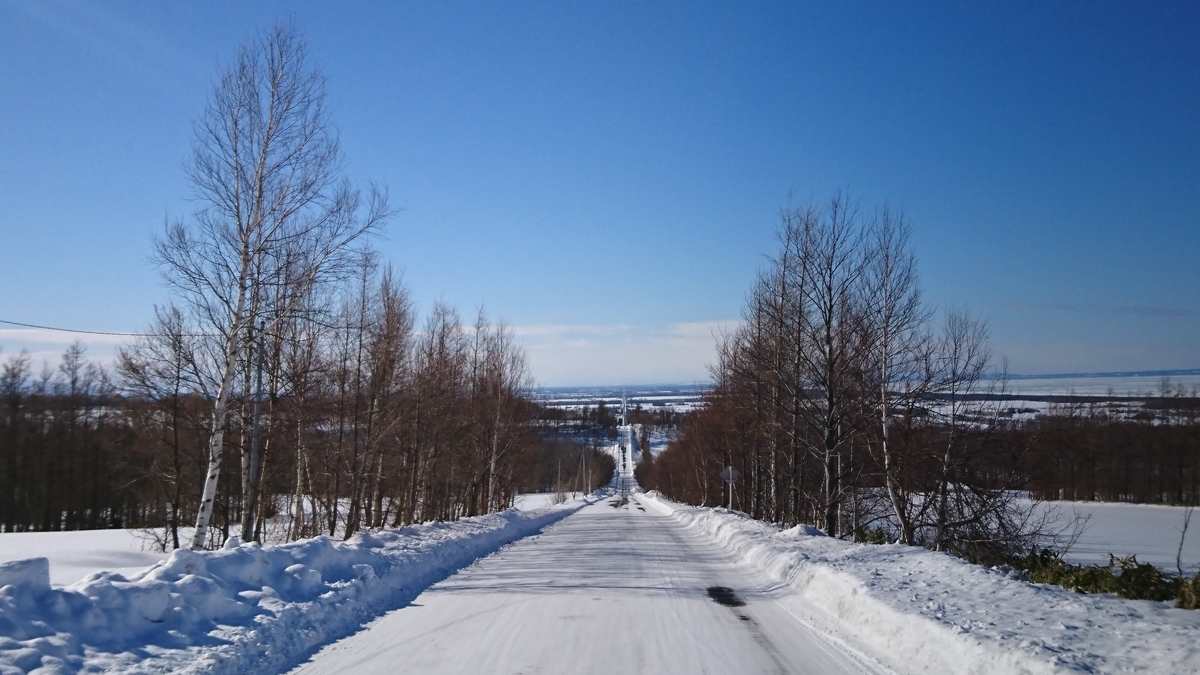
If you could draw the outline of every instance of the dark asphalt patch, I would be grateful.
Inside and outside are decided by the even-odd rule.
[[[714,586],[706,588],[709,597],[721,605],[731,607],[740,607],[746,604],[730,587]]]

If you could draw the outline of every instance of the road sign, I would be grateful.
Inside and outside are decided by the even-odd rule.
[[[720,477],[726,482],[731,484],[737,481],[741,476],[740,472],[732,466],[728,466],[721,472]]]

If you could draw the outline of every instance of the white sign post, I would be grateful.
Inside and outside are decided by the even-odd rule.
[[[733,483],[738,480],[741,476],[740,472],[732,466],[727,466],[720,474],[721,478],[729,485],[729,498],[728,507],[731,512],[732,510],[732,495]]]

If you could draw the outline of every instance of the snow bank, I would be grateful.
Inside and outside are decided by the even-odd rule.
[[[35,590],[48,590],[50,585],[49,560],[43,556],[29,559],[7,562],[0,565],[0,587],[11,585],[22,586]]]
[[[357,631],[364,622],[408,602],[429,585],[514,540],[531,534],[579,509],[586,502],[578,501],[547,510],[509,511],[454,522],[359,533],[342,543],[324,536],[284,545],[265,547],[232,539],[223,550],[210,552],[174,551],[169,558],[130,577],[108,572],[95,573],[66,588],[51,588],[46,558],[0,564],[0,675],[93,672],[150,673],[154,672],[229,673],[281,670],[298,662],[318,647]]]
[[[692,508],[676,504],[651,491],[640,499],[689,527],[712,537],[722,546],[789,586],[795,594],[837,619],[845,629],[900,672],[1019,673],[1070,673],[1117,672],[1200,673],[1200,612],[1173,609],[1169,603],[1133,601],[1105,595],[1083,595],[1052,586],[1031,584],[945,554],[908,546],[855,544],[827,537],[818,530],[805,526],[784,530],[723,509]]]

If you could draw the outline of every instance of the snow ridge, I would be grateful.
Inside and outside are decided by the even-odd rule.
[[[1128,600],[1106,595],[1083,595],[1054,586],[1031,584],[945,554],[910,546],[856,544],[827,537],[818,529],[802,526],[785,530],[724,509],[694,508],[676,504],[651,491],[641,499],[778,579],[808,604],[825,612],[898,672],[957,672],[974,674],[1135,672],[1200,673],[1200,612],[1174,609],[1170,603]]]
[[[145,673],[179,672],[212,674],[279,671],[296,664],[322,645],[358,631],[364,623],[413,599],[425,588],[512,541],[537,532],[583,507],[590,499],[530,513],[516,509],[457,521],[358,533],[343,543],[324,536],[273,547],[231,540],[223,550],[208,552],[177,550],[169,558],[130,578],[107,572],[92,574],[65,589],[51,588],[45,558],[0,565],[0,675],[90,672]]]

